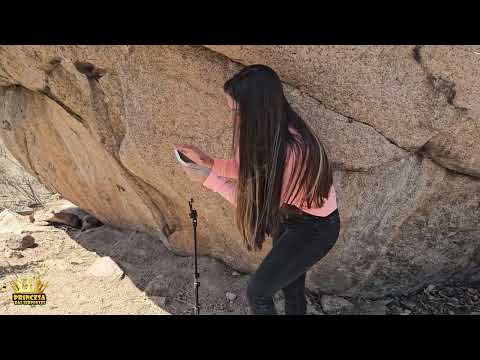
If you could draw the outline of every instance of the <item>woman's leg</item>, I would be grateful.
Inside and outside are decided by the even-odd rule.
[[[305,282],[306,278],[306,273],[303,273],[294,281],[283,288],[282,291],[284,295],[284,310],[286,315],[302,315],[306,314]],[[279,236],[275,236],[277,237],[273,237],[273,246],[277,245]],[[284,224],[282,224],[281,229],[280,236],[285,229]]]
[[[303,273],[302,275],[282,289],[284,294],[285,302],[285,315],[306,315],[306,306],[305,287],[306,273]]]
[[[253,314],[277,314],[273,301],[273,296],[278,290],[286,288],[289,295],[288,306],[289,310],[302,312],[305,306],[302,302],[300,292],[304,292],[304,276],[307,270],[327,254],[337,240],[340,226],[338,214],[324,220],[306,221],[291,226],[287,225],[285,230],[279,237],[272,248],[251,278],[247,290],[247,296],[251,310]]]

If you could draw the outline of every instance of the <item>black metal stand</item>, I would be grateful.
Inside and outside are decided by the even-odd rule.
[[[195,315],[199,315],[199,308],[198,289],[200,285],[200,284],[199,280],[198,282],[199,274],[197,270],[197,240],[196,236],[197,218],[197,211],[192,208],[193,198],[189,201],[190,213],[190,218],[192,218],[193,227],[194,235],[194,282],[195,300],[195,304],[194,311]]]

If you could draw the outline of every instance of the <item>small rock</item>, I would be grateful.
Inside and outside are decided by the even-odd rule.
[[[83,217],[81,221],[81,232],[82,232],[91,228],[98,227],[103,225],[104,224],[95,217],[91,215],[87,215]]]
[[[401,315],[409,315],[413,312],[410,310],[406,309],[399,314]]]
[[[348,311],[352,310],[354,306],[351,302],[345,299],[340,297],[327,295],[323,295],[320,300],[323,311],[327,313],[334,313]]]
[[[45,221],[52,223],[62,224],[76,228],[80,228],[82,225],[80,218],[76,215],[71,213],[65,212],[53,212],[52,210],[52,216]]]
[[[40,210],[36,210],[33,215],[34,219],[34,223],[39,224],[39,223],[44,224],[46,221],[49,225],[56,224],[61,224],[77,228],[81,228],[81,220],[79,216],[75,214],[73,210],[56,206],[50,207],[48,206]]]
[[[226,296],[227,300],[232,301],[234,301],[237,297],[237,295],[231,292],[227,292],[225,296]]]
[[[159,305],[160,306],[165,306],[167,298],[162,296],[152,296],[151,298],[153,302]]]
[[[457,298],[453,297],[449,299],[451,303],[456,304],[454,305],[458,305],[460,302]]]
[[[20,234],[23,229],[30,223],[29,219],[14,212],[8,209],[6,209],[0,212],[0,228],[2,233]]]
[[[323,312],[320,311],[316,309],[314,305],[308,304],[307,307],[307,314],[312,315],[324,315]]]
[[[118,279],[122,278],[124,272],[110,257],[106,256],[107,257],[102,257],[98,259],[89,267],[87,271],[91,274],[98,277],[112,277]]]
[[[164,306],[166,305],[166,297],[159,297],[158,299],[159,305]]]
[[[17,214],[25,216],[28,216],[33,214],[33,209],[29,207],[18,207],[13,209]]]
[[[450,315],[456,315],[454,314],[456,313],[451,310],[449,310],[448,313]]]
[[[406,300],[402,300],[401,299],[400,304],[404,306],[408,309],[411,310],[415,310],[417,307],[418,306],[414,303],[410,301]]]
[[[33,247],[35,245],[35,241],[34,237],[29,234],[19,234],[21,235],[16,234],[12,234],[8,240],[7,239],[6,246],[9,248],[13,250],[23,250],[27,248]]]
[[[231,275],[235,277],[242,275],[238,272],[236,271],[235,271],[233,271]]]
[[[86,215],[88,215],[88,213],[69,201],[64,199],[62,200],[53,200],[46,203],[41,208],[35,209],[34,214],[34,222],[44,221],[52,223],[59,223],[72,226],[78,224],[78,227],[81,227],[81,223],[80,219]],[[71,217],[67,215],[63,215],[66,213],[72,214],[76,216]]]
[[[145,289],[145,293],[150,296],[160,297],[173,296],[171,285],[167,278],[165,278],[165,276],[161,274],[156,277],[150,281],[147,285]]]
[[[400,307],[396,305],[392,305],[390,308],[390,313],[393,314],[401,314],[403,311],[404,310]]]
[[[426,293],[433,291],[436,287],[435,285],[431,284],[427,286],[425,290],[425,292],[428,292]]]
[[[277,313],[280,315],[284,315],[285,309],[285,300],[283,299],[279,299],[275,301],[274,300],[274,304],[277,310]]]
[[[386,305],[393,301],[392,299],[385,299],[387,300],[367,301],[359,302],[356,307],[358,310],[357,312],[361,314],[372,315],[386,315],[388,310]]]
[[[27,206],[31,208],[38,208],[42,207],[42,204],[38,202],[32,202],[27,205]]]
[[[22,253],[18,251],[9,249],[5,249],[5,250],[4,254],[6,258],[20,258],[24,257]]]

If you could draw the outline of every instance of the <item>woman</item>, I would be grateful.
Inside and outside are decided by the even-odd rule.
[[[232,154],[236,154],[232,160],[213,159],[195,147],[186,145],[176,145],[177,149],[202,166],[182,167],[186,174],[193,180],[218,193],[236,206],[236,223],[248,250],[260,250],[267,234],[272,236],[272,248],[251,278],[247,290],[249,304],[252,314],[276,314],[273,297],[277,291],[283,290],[285,299],[285,314],[306,314],[305,284],[306,272],[317,262],[326,255],[338,239],[340,223],[332,177],[332,170],[324,147],[309,127],[292,108],[285,98],[279,76],[270,68],[263,65],[253,65],[246,67],[225,83],[224,91],[233,116],[233,133]]]

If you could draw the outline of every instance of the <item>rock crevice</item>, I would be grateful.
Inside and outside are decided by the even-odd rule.
[[[417,45],[412,49],[414,59],[421,67],[424,70],[426,78],[434,90],[444,95],[448,104],[453,106],[457,110],[464,112],[469,110],[468,108],[459,106],[454,103],[456,92],[455,88],[456,84],[451,80],[445,79],[440,76],[435,76],[423,61],[423,58],[421,53],[424,46]]]

